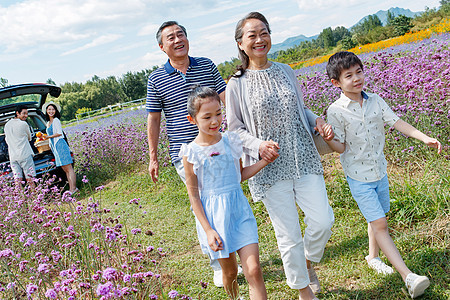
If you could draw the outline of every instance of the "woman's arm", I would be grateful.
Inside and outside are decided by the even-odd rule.
[[[238,84],[238,80],[245,80],[243,79],[231,79],[226,90],[226,112],[229,130],[238,133],[243,143],[245,154],[250,156],[257,160],[261,158],[265,159],[271,162],[275,160],[279,156],[278,151],[278,144],[272,141],[264,141],[252,135],[248,129],[249,124],[245,124],[243,114],[244,113],[241,109],[240,101],[246,101],[243,99],[244,95],[242,95]]]
[[[54,118],[52,123],[53,125],[53,130],[54,134],[46,136],[46,138],[44,135],[44,139],[56,138],[57,137],[62,136],[62,126],[60,120],[58,118]]]
[[[185,155],[183,158],[184,171],[185,170],[186,185],[190,201],[193,211],[207,235],[208,243],[212,250],[214,251],[223,250],[223,245],[219,235],[211,226],[205,214],[204,210],[199,194],[197,177],[193,170],[193,164],[189,163]]]

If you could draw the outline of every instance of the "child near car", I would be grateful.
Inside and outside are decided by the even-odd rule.
[[[364,80],[363,65],[361,61],[354,53],[344,51],[336,53],[330,57],[326,69],[332,84],[342,90],[341,97],[329,107],[327,113],[329,126],[333,128],[335,135],[335,139],[327,142],[331,148],[340,153],[340,160],[346,176],[351,192],[368,224],[369,253],[366,259],[369,266],[379,273],[386,274],[393,274],[393,269],[381,261],[378,255],[380,248],[389,261],[401,275],[412,298],[422,295],[430,282],[426,276],[420,276],[411,272],[405,264],[389,233],[385,214],[389,211],[390,206],[389,191],[389,185],[387,175],[387,162],[384,156],[385,133],[384,124],[386,123],[407,136],[415,138],[436,149],[440,153],[442,148],[439,141],[424,134],[397,116],[380,96],[364,91]]]
[[[196,225],[198,236],[202,251],[213,259],[218,259],[222,269],[224,287],[231,299],[237,299],[238,295],[236,250],[240,257],[244,273],[250,288],[250,299],[267,299],[267,295],[260,265],[257,226],[256,221],[249,204],[241,189],[240,182],[254,175],[269,163],[265,160],[261,160],[250,166],[243,168],[241,164],[240,158],[243,153],[242,143],[238,135],[232,132],[221,133],[222,111],[219,95],[212,89],[205,87],[195,87],[188,97],[188,120],[197,126],[199,131],[198,135],[192,143],[182,145],[179,155],[183,160],[186,178],[186,184],[193,211],[196,217]]]

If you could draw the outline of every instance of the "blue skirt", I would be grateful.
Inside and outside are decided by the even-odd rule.
[[[57,141],[56,145],[53,145],[52,141],[49,142],[52,151],[55,157],[55,163],[57,167],[67,165],[73,163],[73,161],[70,153],[70,149],[65,139],[62,138]]]

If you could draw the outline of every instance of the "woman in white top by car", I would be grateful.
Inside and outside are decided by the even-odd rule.
[[[69,184],[69,192],[72,194],[77,192],[78,190],[76,187],[76,176],[72,166],[73,161],[71,155],[69,147],[66,141],[63,136],[63,132],[62,127],[60,120],[60,111],[61,109],[58,103],[51,101],[44,104],[42,109],[45,113],[46,120],[48,121],[47,126],[47,136],[43,136],[47,139],[50,139],[49,144],[52,151],[55,157],[55,162],[56,166],[61,167],[66,174],[67,179]]]

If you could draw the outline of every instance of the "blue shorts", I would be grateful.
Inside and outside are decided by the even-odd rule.
[[[352,196],[356,201],[360,210],[368,223],[384,217],[385,215],[390,209],[389,184],[387,175],[379,181],[371,182],[363,182],[355,180],[347,176],[347,181],[349,185]]]

